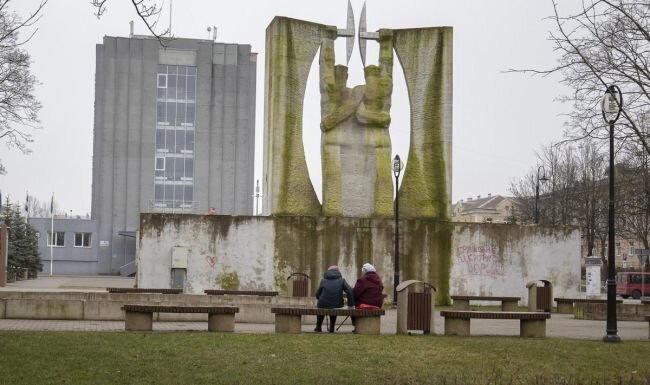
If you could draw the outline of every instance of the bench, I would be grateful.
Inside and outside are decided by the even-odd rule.
[[[110,293],[146,293],[169,294],[181,294],[184,290],[177,288],[173,289],[171,288],[123,288],[109,287],[105,289]]]
[[[470,336],[470,323],[471,319],[493,319],[520,320],[520,337],[545,337],[546,333],[546,319],[550,319],[551,314],[547,312],[494,312],[472,311],[441,311],[440,314],[444,319],[444,335],[451,335]]]
[[[516,311],[518,303],[521,298],[519,297],[506,297],[484,296],[474,296],[456,295],[452,295],[451,298],[453,301],[453,308],[457,310],[469,310],[470,301],[496,301],[501,302],[501,307],[502,311]]]
[[[345,309],[341,308],[337,309],[307,308],[289,308],[273,307],[270,311],[275,314],[275,331],[278,333],[301,333],[302,319],[302,315],[323,316],[351,316],[355,317],[355,333],[360,334],[380,334],[380,317],[386,314],[383,309],[367,309],[363,310],[355,309]]]
[[[607,303],[607,299],[601,299],[593,298],[595,299],[585,298],[553,298],[557,304],[557,312],[561,314],[574,314],[574,303]],[[616,300],[616,303],[622,303],[622,300]]]
[[[219,332],[234,332],[235,314],[239,312],[239,307],[223,306],[183,306],[126,304],[121,309],[125,311],[125,330],[130,331],[152,331],[153,317],[153,312],[164,313],[208,313],[208,331]]]
[[[255,291],[233,290],[217,290],[209,289],[204,291],[204,293],[210,295],[242,295],[263,296],[277,296],[279,292],[275,291]]]

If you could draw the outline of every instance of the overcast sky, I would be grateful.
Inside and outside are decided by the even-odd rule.
[[[547,38],[553,22],[544,19],[553,12],[551,1],[479,0],[450,1],[434,0],[369,0],[367,6],[367,29],[448,26],[454,27],[453,142],[453,201],[489,194],[507,194],[510,181],[523,175],[535,165],[537,151],[544,145],[561,138],[565,114],[569,107],[554,100],[567,90],[558,83],[558,78],[542,78],[503,72],[511,68],[548,68],[555,63],[557,56]],[[135,34],[147,34],[146,28],[137,18],[129,0],[109,0],[106,14],[98,21],[89,1],[69,0],[50,0],[39,23],[37,35],[25,46],[33,60],[32,71],[41,83],[36,93],[43,106],[40,116],[44,129],[33,132],[32,154],[27,155],[0,146],[0,157],[9,173],[0,177],[0,190],[14,201],[24,201],[26,191],[46,202],[52,193],[62,212],[84,215],[90,212],[91,202],[95,45],[102,42],[102,36],[129,36],[129,20],[135,20]],[[240,0],[236,1],[174,0],[172,10],[172,31],[175,36],[187,38],[208,38],[207,26],[218,26],[217,42],[248,44],[258,53],[256,127],[256,178],[262,179],[262,160],[265,29],[274,16],[286,16],[341,27],[345,26],[347,0],[314,1],[296,0]],[[310,173],[316,187],[320,189],[320,167],[319,94],[317,77],[310,75],[306,100],[304,124],[314,127],[304,135]],[[404,79],[395,59],[391,133],[393,152],[407,158],[409,114]],[[362,65],[356,45],[350,65],[349,87],[363,82]],[[22,16],[37,4],[39,0],[15,0],[9,4]],[[159,24],[169,24],[169,0],[165,0],[165,12],[161,16]],[[351,0],[358,23],[363,0]],[[337,63],[344,62],[344,41],[337,45]],[[369,43],[369,62],[376,62],[377,51],[374,43]]]

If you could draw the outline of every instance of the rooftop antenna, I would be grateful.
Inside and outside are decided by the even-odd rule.
[[[210,39],[212,29],[209,25],[206,29],[208,33],[208,39]]]
[[[217,27],[215,26],[213,26],[213,31],[212,40],[215,41],[216,41],[217,37]]]
[[[129,37],[131,37],[132,38],[134,34],[134,22],[132,19],[130,22],[129,20],[130,29],[130,33]]]

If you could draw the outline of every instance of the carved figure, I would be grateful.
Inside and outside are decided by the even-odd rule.
[[[392,216],[393,194],[390,165],[391,145],[389,133],[392,84],[393,50],[393,38],[391,30],[379,30],[380,49],[378,66],[370,65],[363,68],[366,84],[347,88],[348,68],[342,65],[334,65],[334,39],[322,38],[320,57],[321,123],[322,138],[323,215],[329,216],[384,217]]]

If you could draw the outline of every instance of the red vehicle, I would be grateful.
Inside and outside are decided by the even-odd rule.
[[[638,300],[643,295],[650,296],[650,273],[634,272],[619,272],[616,276],[616,285],[617,283],[616,293],[623,298],[631,297]]]

